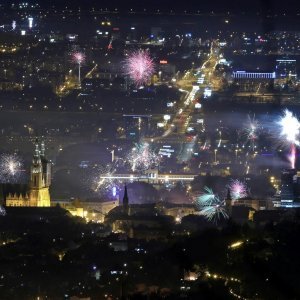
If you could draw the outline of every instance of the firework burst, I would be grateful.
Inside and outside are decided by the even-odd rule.
[[[200,215],[203,215],[208,221],[212,222],[216,222],[222,218],[226,219],[228,218],[228,214],[227,214],[224,201],[221,201],[219,197],[215,194],[214,194],[213,190],[207,187],[205,187],[203,192],[196,200],[196,204],[200,211]]]
[[[284,109],[283,115],[277,123],[280,127],[280,131],[279,136],[283,144],[290,146],[291,145],[299,145],[299,140],[300,128],[300,123],[296,116],[290,111],[288,109]]]
[[[148,82],[154,72],[155,68],[154,67],[154,63],[152,59],[147,51],[139,50],[130,53],[125,60],[124,64],[125,74],[129,76],[131,80],[133,80],[136,85],[140,86]]]
[[[295,168],[296,158],[296,147],[300,145],[299,141],[300,131],[300,122],[296,116],[290,111],[287,109],[285,109],[282,116],[276,124],[279,125],[279,133],[277,130],[276,136],[277,140],[279,136],[279,139],[280,145],[285,147],[289,147],[290,149],[290,154],[288,155],[288,159],[290,163],[291,168]]]
[[[110,195],[115,196],[119,189],[120,183],[119,181],[114,175],[116,171],[116,167],[118,167],[114,164],[109,164],[105,166],[99,166],[97,167],[95,172],[93,173],[96,173],[91,181],[92,182],[91,187],[94,192],[99,194],[102,195]]]
[[[81,52],[77,51],[73,52],[71,54],[71,60],[74,64],[75,63],[82,65],[85,62],[86,58],[85,54]]]
[[[201,212],[200,210],[200,215],[203,215],[208,221],[216,223],[216,222],[222,218],[227,219],[228,217],[228,215],[226,211],[225,204],[221,201],[217,203],[213,203],[213,204],[202,208]]]
[[[213,190],[205,186],[204,188],[204,192],[200,195],[197,201],[197,204],[200,209],[203,206],[212,204],[218,197],[214,194]]]
[[[6,211],[4,207],[0,205],[0,216],[3,216],[1,217],[6,216]]]
[[[237,200],[246,197],[248,194],[248,190],[246,184],[238,180],[232,180],[230,184],[229,185],[230,192],[233,200]]]
[[[20,178],[22,174],[23,163],[19,156],[15,154],[3,154],[0,158],[0,180],[4,183],[13,183],[17,182]]]
[[[133,171],[141,171],[149,169],[152,167],[157,167],[160,161],[160,156],[158,155],[153,151],[148,143],[142,143],[140,144],[135,144],[135,146],[131,151],[128,156],[127,160],[131,167],[132,172]]]
[[[72,52],[71,53],[71,62],[74,63],[78,64],[78,79],[79,85],[81,82],[81,68],[84,63],[85,63],[86,57],[84,53],[79,51],[76,49]]]
[[[250,143],[253,149],[255,147],[255,143],[259,136],[259,134],[262,128],[260,123],[255,118],[254,116],[252,119],[250,115],[248,115],[248,119],[244,126],[243,131],[242,129],[242,134],[245,138],[247,141],[247,143]]]

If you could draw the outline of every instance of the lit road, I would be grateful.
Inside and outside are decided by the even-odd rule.
[[[98,65],[96,63],[95,65],[85,76],[85,78],[92,78],[93,77],[93,73],[97,70]]]
[[[67,95],[73,90],[78,87],[79,84],[78,83],[71,75],[72,74],[72,70],[70,70],[70,72],[69,76],[65,77],[68,79],[64,82],[65,83],[58,88],[57,93],[58,94],[63,97]],[[84,78],[92,78],[94,73],[97,69],[98,65],[96,63],[91,70],[87,72]]]
[[[170,121],[166,122],[164,133],[160,136],[149,139],[145,139],[145,141],[150,141],[157,144],[162,144],[175,143],[180,146],[177,158],[180,163],[187,162],[190,160],[194,152],[195,145],[198,143],[198,138],[197,134],[189,134],[189,132],[195,130],[198,125],[195,127],[191,126],[192,115],[197,111],[198,115],[200,113],[199,108],[196,109],[195,105],[198,101],[197,98],[203,94],[206,87],[213,87],[216,89],[220,88],[214,75],[215,68],[218,63],[220,55],[217,42],[213,41],[207,59],[203,62],[202,66],[197,69],[197,73],[195,74],[195,70],[187,70],[181,80],[177,80],[177,84],[179,91],[183,93],[183,95],[180,100],[176,113]],[[201,78],[201,83],[195,84],[196,80]]]

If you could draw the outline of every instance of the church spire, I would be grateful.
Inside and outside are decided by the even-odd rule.
[[[127,189],[127,187],[125,184],[124,192],[123,203],[123,207],[126,208],[128,207],[129,201]]]
[[[232,201],[231,192],[229,187],[227,190],[226,202],[227,201]]]
[[[40,155],[39,142],[37,138],[36,137],[35,144],[35,148],[33,158],[33,162],[35,163],[39,163],[40,161]]]
[[[232,206],[233,202],[232,204],[233,201],[232,200],[230,188],[228,187],[227,191],[227,195],[225,201],[225,203],[227,210],[228,215],[231,217],[232,213]]]
[[[45,143],[43,139],[41,142],[40,154],[43,158],[45,155]]]

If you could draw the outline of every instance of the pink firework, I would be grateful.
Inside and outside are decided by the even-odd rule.
[[[85,54],[81,52],[75,52],[73,53],[72,54],[72,61],[78,64],[80,64],[84,63],[85,59]]]
[[[140,50],[131,52],[125,60],[124,66],[125,68],[125,74],[129,76],[135,83],[138,86],[145,84],[151,77],[151,76],[154,72],[154,64],[152,59],[147,51]]]
[[[238,180],[232,180],[229,186],[229,187],[231,194],[233,200],[238,200],[238,199],[246,197],[248,195],[247,188],[246,184]]]
[[[294,144],[292,144],[291,148],[291,152],[288,158],[290,163],[291,169],[294,169],[295,168],[296,156],[296,148]]]

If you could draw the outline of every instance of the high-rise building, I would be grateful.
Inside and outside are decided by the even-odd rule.
[[[294,202],[296,197],[295,193],[296,189],[297,177],[297,173],[295,169],[287,169],[282,171],[281,178],[281,192],[280,196],[281,200],[281,206],[287,207],[292,206]]]
[[[297,77],[297,63],[295,59],[277,59],[276,62],[276,78],[279,79],[296,79]]]

